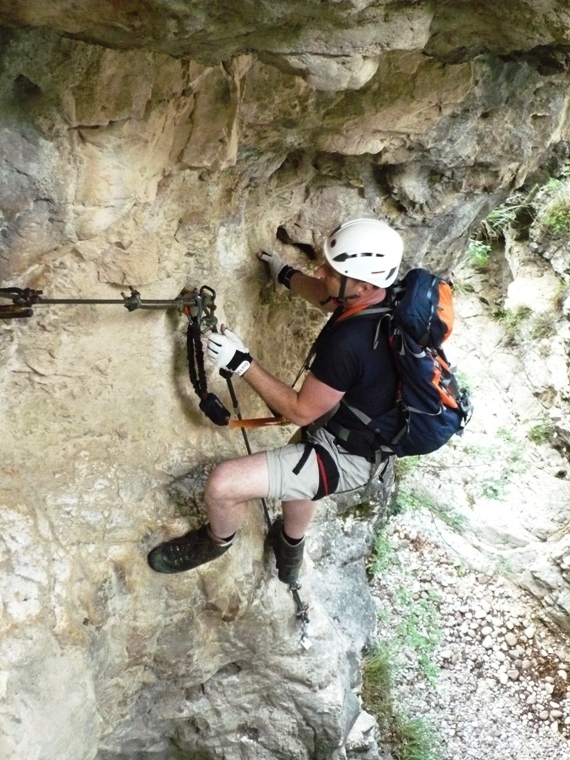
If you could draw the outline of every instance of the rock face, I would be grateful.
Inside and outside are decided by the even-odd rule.
[[[296,242],[315,249],[339,220],[358,215],[381,215],[401,230],[406,242],[406,266],[424,263],[443,273],[457,263],[472,225],[539,167],[568,136],[568,77],[564,44],[570,25],[563,3],[546,4],[540,14],[519,1],[505,22],[495,4],[446,4],[348,3],[243,4],[149,3],[14,2],[2,5],[0,88],[0,285],[42,289],[47,297],[117,298],[131,284],[146,298],[173,298],[184,287],[211,286],[218,292],[219,314],[246,342],[253,354],[285,380],[291,380],[322,320],[319,313],[272,289],[253,256],[260,247],[274,246],[295,265],[313,266]],[[302,591],[311,605],[311,651],[299,650],[293,603],[263,553],[263,522],[256,506],[235,548],[214,565],[175,579],[153,576],[144,561],[147,548],[200,522],[204,476],[216,460],[243,454],[238,433],[213,427],[200,414],[186,374],[183,316],[110,307],[38,305],[31,320],[0,321],[1,497],[2,636],[0,641],[1,755],[8,760],[133,760],[137,758],[346,758],[351,726],[359,715],[357,659],[375,624],[362,561],[371,544],[370,526],[351,512],[338,515],[333,503],[322,506],[320,522],[311,531]],[[281,443],[292,431],[255,433],[256,449]],[[244,414],[263,414],[263,407],[239,385]],[[294,245],[276,241],[277,228],[283,227]],[[209,384],[224,393],[214,372]]]

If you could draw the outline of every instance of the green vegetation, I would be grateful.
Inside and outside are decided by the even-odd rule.
[[[523,208],[527,207],[529,202],[528,198],[524,199],[520,194],[516,194],[491,211],[481,224],[480,237],[489,241],[499,240],[504,238],[506,229],[513,225],[516,220],[518,212]]]
[[[555,431],[553,424],[548,418],[543,418],[530,428],[527,434],[529,440],[536,444],[541,444],[550,443],[553,439]]]
[[[512,578],[513,574],[513,569],[511,564],[507,558],[503,556],[500,556],[495,559],[494,565],[494,569],[496,574],[507,578]]]
[[[458,370],[454,372],[456,379],[460,389],[466,389],[469,393],[473,389],[471,381],[467,375],[461,370]]]
[[[370,561],[369,572],[373,575],[383,574],[395,560],[395,554],[393,546],[388,536],[383,531],[376,536],[372,556]]]
[[[448,505],[436,503],[431,497],[426,494],[419,493],[407,487],[399,487],[397,494],[393,510],[393,514],[416,513],[423,509],[427,509],[433,516],[438,518],[453,530],[460,532],[465,527],[467,520],[464,516],[452,507]]]
[[[438,609],[439,597],[435,592],[430,591],[423,597],[415,598],[412,592],[406,588],[401,588],[397,594],[396,606],[399,610],[402,621],[396,629],[395,638],[400,645],[413,651],[417,659],[421,672],[431,686],[435,686],[439,670],[433,660],[433,654],[441,639],[441,631],[439,627],[439,613]]]
[[[570,197],[561,197],[552,201],[545,209],[540,218],[541,224],[554,234],[561,235],[570,231]]]
[[[492,314],[494,319],[502,324],[510,341],[519,343],[525,340],[538,341],[548,339],[556,335],[556,317],[554,311],[550,311],[542,313],[535,313],[529,306],[522,305],[512,308],[497,307]],[[547,352],[549,348],[543,346],[543,350]],[[553,304],[553,309],[557,307]]]
[[[507,229],[512,228],[520,220],[519,213],[524,210],[528,213],[531,205],[538,191],[538,187],[534,187],[528,195],[524,196],[520,193],[516,193],[490,212],[469,240],[467,251],[467,261],[476,268],[483,268],[488,262],[493,249],[493,244],[504,240]]]
[[[440,599],[435,592],[428,592],[419,597],[403,585],[396,592],[393,607],[393,613],[399,621],[389,642],[392,654],[392,660],[395,666],[401,665],[401,656],[405,651],[412,652],[423,675],[430,684],[434,685],[439,671],[433,661],[433,654],[441,638],[438,606]],[[393,565],[397,564],[397,555],[389,537],[382,533],[376,539],[370,570],[373,575],[384,575]]]
[[[498,308],[492,315],[499,321],[504,323],[509,329],[514,330],[525,320],[529,318],[532,313],[530,307],[522,305],[514,308]]]
[[[420,511],[424,507],[431,508],[433,505],[430,498],[426,496],[423,496],[406,487],[399,487],[396,495],[394,512],[397,514],[412,513]]]
[[[472,468],[473,474],[470,478],[474,499],[483,496],[489,499],[498,500],[504,499],[508,489],[514,477],[519,476],[527,470],[528,464],[524,458],[524,444],[516,438],[512,431],[501,427],[497,432],[498,437],[502,439],[501,456],[497,456],[495,449],[474,445],[465,446],[465,454],[478,464]]]
[[[437,760],[437,736],[433,727],[420,718],[410,718],[397,708],[393,696],[394,682],[398,679],[398,674],[409,659],[408,653],[413,652],[422,673],[430,685],[435,685],[439,671],[433,660],[433,654],[442,637],[439,625],[438,598],[434,593],[416,599],[409,589],[401,588],[396,595],[395,605],[401,621],[396,627],[394,635],[387,643],[378,647],[364,659],[362,671],[362,699],[365,709],[375,716],[379,725],[383,740],[389,742],[393,760]]]
[[[479,268],[484,267],[488,262],[492,250],[490,245],[482,241],[475,238],[470,238],[467,251],[467,256],[468,260],[474,267]]]
[[[534,314],[533,316],[531,328],[531,336],[534,340],[538,340],[550,338],[556,335],[556,317],[551,313],[544,313],[542,314]]]
[[[544,190],[549,193],[554,193],[558,191],[564,187],[564,180],[559,177],[551,177],[548,181],[544,187]]]
[[[417,468],[421,460],[421,456],[408,456],[410,457],[397,458],[395,462],[395,468],[394,472],[396,480],[398,481],[404,478]]]
[[[500,241],[504,241],[507,230],[517,230],[519,235],[523,229],[527,229],[535,222],[554,236],[567,236],[570,232],[570,163],[562,169],[557,177],[551,177],[543,186],[535,185],[526,195],[516,193],[490,212],[473,233],[469,240],[466,257],[468,262],[475,268],[481,268],[487,265],[494,246]]]
[[[341,519],[347,519],[349,516],[359,520],[369,520],[373,514],[375,509],[375,504],[369,500],[364,500],[347,509],[341,516],[340,514]]]
[[[392,659],[390,648],[378,646],[365,657],[362,664],[362,681],[361,696],[366,708],[378,717],[383,715],[385,705],[390,698],[390,692],[393,686]]]
[[[497,429],[497,436],[507,443],[507,444],[518,445],[518,441],[515,435],[512,430],[506,427],[502,426]]]
[[[394,594],[390,596],[391,602],[378,612],[378,620],[387,632],[385,640],[364,659],[362,666],[362,699],[365,709],[376,717],[383,742],[394,760],[437,760],[440,755],[437,730],[424,719],[411,717],[400,707],[394,684],[401,682],[401,675],[414,661],[420,677],[431,687],[435,686],[440,671],[433,656],[442,636],[440,624],[439,596],[432,591],[412,592],[409,587],[409,580],[398,559],[397,550],[388,534],[380,532],[376,538],[369,568],[371,574],[381,576],[400,570],[402,577]],[[427,496],[405,487],[399,487],[395,500],[395,512],[413,511],[428,508],[453,522],[452,510],[442,510]],[[419,467],[419,456],[400,459],[396,464],[396,477],[398,482]],[[421,541],[413,546],[421,549]]]
[[[457,510],[449,505],[443,505],[439,504],[437,508],[436,516],[452,530],[460,534],[467,526],[468,522],[468,518]]]
[[[384,740],[390,744],[390,752],[394,760],[438,760],[438,745],[437,734],[433,727],[421,718],[410,718],[397,709],[392,695],[394,678],[393,653],[390,647],[377,647],[363,662],[362,700],[365,708],[376,717]]]
[[[515,341],[522,337],[522,331],[523,327],[531,317],[533,313],[530,307],[522,305],[514,308],[507,308],[499,307],[493,313],[492,317],[503,325],[508,336],[511,341]]]
[[[475,287],[469,282],[464,280],[459,277],[455,277],[453,284],[453,291],[455,295],[466,295],[475,292]]]
[[[570,183],[569,178],[570,166],[565,166],[558,177],[553,177],[540,189],[537,220],[540,225],[552,234],[558,236],[567,235],[570,231]]]

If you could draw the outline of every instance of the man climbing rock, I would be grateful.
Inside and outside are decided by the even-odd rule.
[[[334,314],[315,341],[308,372],[299,392],[280,381],[253,359],[243,342],[228,329],[210,336],[207,353],[217,367],[240,375],[258,394],[269,407],[303,428],[302,442],[223,462],[212,469],[205,490],[208,524],[155,547],[147,558],[152,569],[165,574],[189,570],[219,557],[229,549],[245,518],[249,500],[266,497],[281,500],[283,515],[273,525],[269,536],[275,553],[279,580],[291,585],[297,582],[303,557],[305,533],[313,517],[318,500],[329,494],[352,490],[367,483],[374,469],[375,451],[366,427],[353,410],[374,417],[393,408],[397,384],[397,375],[387,338],[378,328],[379,319],[347,319],[352,314],[377,307],[386,297],[386,288],[395,281],[404,250],[401,236],[384,222],[373,219],[356,219],[339,226],[327,239],[324,247],[325,261],[313,277],[287,265],[276,253],[261,252],[258,257],[269,265],[273,278],[296,294]],[[358,431],[349,449],[336,437],[340,429]]]

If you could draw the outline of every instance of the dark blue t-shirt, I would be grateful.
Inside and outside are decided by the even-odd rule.
[[[374,349],[374,340],[378,325],[378,315],[368,317],[363,313],[325,327],[316,342],[316,354],[309,369],[318,380],[337,390],[346,392],[343,401],[373,418],[394,408],[397,389],[397,373],[393,356],[386,336],[381,330],[378,336],[378,345]],[[363,429],[365,425],[349,410],[342,403],[332,419],[350,429]]]

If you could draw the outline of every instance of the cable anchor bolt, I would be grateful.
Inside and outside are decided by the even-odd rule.
[[[124,305],[126,309],[130,312],[137,310],[141,307],[141,296],[140,292],[136,290],[131,286],[129,286],[130,294],[128,296],[123,292],[120,293],[124,300]]]

